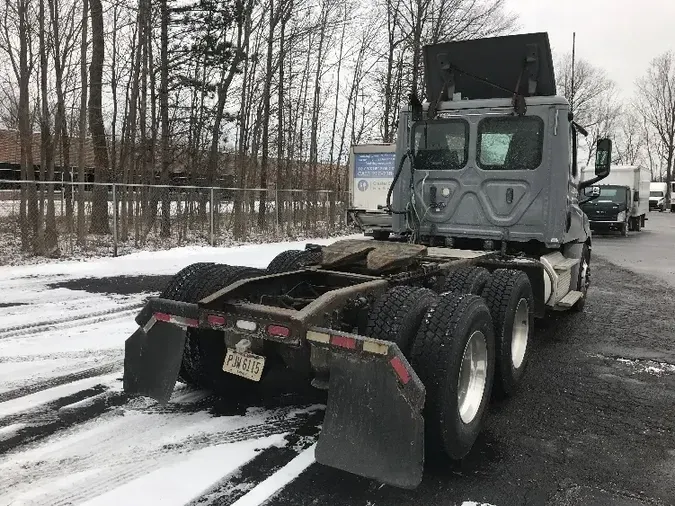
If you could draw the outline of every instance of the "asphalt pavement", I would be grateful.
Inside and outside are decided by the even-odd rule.
[[[513,398],[491,404],[483,432],[471,453],[461,462],[434,461],[427,464],[422,484],[415,490],[401,490],[314,463],[264,505],[268,506],[404,506],[441,506],[477,504],[500,506],[522,505],[603,506],[675,505],[675,310],[675,213],[650,213],[646,228],[623,237],[617,234],[593,235],[592,284],[584,313],[555,314],[537,323],[526,376]],[[132,278],[81,279],[60,287],[93,292],[137,293],[151,288],[159,290],[167,278],[139,276]],[[232,504],[232,496],[215,492],[203,504]],[[265,475],[269,466],[262,457],[251,464],[256,474]]]
[[[329,505],[336,506],[461,505],[465,497],[480,503],[498,506],[523,505],[600,506],[675,505],[675,281],[675,213],[650,213],[646,228],[623,237],[617,234],[593,235],[592,284],[584,313],[553,316],[538,323],[525,381],[515,397],[491,406],[484,432],[468,457],[461,463],[435,462],[428,464],[422,484],[413,491],[399,490],[315,464],[269,502],[269,506]]]
[[[629,232],[627,237],[621,237],[620,232],[594,233],[592,238],[593,252],[617,265],[658,280],[664,281],[675,288],[675,214],[668,212],[661,213],[656,211],[648,213],[645,228],[638,232]]]

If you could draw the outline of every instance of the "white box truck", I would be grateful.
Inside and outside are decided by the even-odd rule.
[[[390,235],[392,228],[392,218],[390,213],[383,209],[386,205],[386,197],[394,178],[396,145],[392,143],[372,144],[355,145],[350,148],[349,181],[351,200],[347,213],[348,222],[354,222],[366,235],[371,236],[375,239],[385,239]]]
[[[580,206],[589,218],[592,230],[619,230],[624,237],[628,231],[640,231],[645,225],[649,208],[649,204],[651,177],[650,171],[647,167],[620,165],[612,165],[609,176],[604,179],[601,184],[586,188],[580,199],[590,199]],[[593,166],[582,169],[582,180],[587,180],[594,177]]]
[[[650,185],[649,210],[657,209],[661,212],[665,211],[666,207],[666,199],[667,183],[663,182],[651,182]]]

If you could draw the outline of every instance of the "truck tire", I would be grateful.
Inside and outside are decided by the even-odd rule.
[[[634,231],[639,232],[641,231],[641,219],[638,215],[638,217],[634,218]]]
[[[184,302],[198,302],[195,298],[195,285],[199,283],[204,274],[201,274],[218,264],[211,262],[202,262],[188,265],[175,274],[164,289],[159,295],[160,298]],[[186,338],[186,345],[180,370],[178,379],[183,382],[189,384],[194,382],[186,367],[190,360],[189,340]]]
[[[436,301],[438,297],[436,293],[426,288],[417,288],[409,286],[398,286],[392,288],[377,298],[370,312],[365,331],[366,335],[373,338],[396,343],[405,356],[409,357],[410,349],[423,318],[427,311]]]
[[[160,297],[178,301],[194,303],[239,279],[260,275],[262,270],[214,263],[195,263],[184,268],[174,276],[160,295]],[[218,332],[201,329],[188,328],[186,335],[186,342],[179,374],[179,378],[182,382],[204,388],[209,383],[206,379],[202,356],[203,356],[204,341]],[[224,343],[222,338],[218,340]]]
[[[482,427],[490,397],[495,367],[495,346],[493,326],[489,310],[483,299],[475,295],[462,295],[448,293],[441,296],[425,315],[412,347],[410,362],[426,389],[425,420],[427,451],[432,454],[442,452],[452,459],[461,459],[470,451]]]
[[[590,265],[591,253],[588,244],[583,244],[582,253],[580,261],[580,267],[577,282],[577,290],[583,293],[581,300],[580,298],[571,309],[574,312],[584,312],[588,289],[590,285]]]
[[[497,269],[492,274],[483,292],[483,296],[492,316],[496,346],[496,363],[494,393],[502,399],[513,394],[522,378],[527,365],[529,353],[529,346],[534,326],[534,319],[533,315],[534,305],[533,291],[528,276],[522,271],[511,269]]]
[[[374,240],[382,241],[387,240],[390,236],[390,232],[388,231],[376,230],[372,232],[372,236]]]
[[[480,295],[490,277],[489,271],[482,267],[460,267],[450,272],[446,278],[442,288],[441,293],[450,292],[454,292],[460,294],[471,294]]]
[[[287,250],[278,254],[270,263],[267,268],[267,273],[274,274],[292,271],[300,269],[307,265],[316,264],[321,261],[321,252],[304,250]]]
[[[184,355],[185,368],[191,378],[194,385],[214,391],[215,393],[231,395],[233,388],[242,391],[255,385],[255,383],[240,377],[221,371],[226,352],[226,346],[222,332],[216,330],[191,328],[187,330],[186,349]],[[199,300],[239,280],[264,274],[260,269],[239,266],[215,265],[209,269],[205,269],[194,287],[194,299]]]

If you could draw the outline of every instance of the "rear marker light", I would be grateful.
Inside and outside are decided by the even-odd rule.
[[[156,313],[155,312],[154,316],[156,320],[166,322],[170,322],[171,320],[171,315],[163,313],[158,313],[160,312]]]
[[[257,325],[255,322],[244,320],[237,320],[236,325],[236,327],[243,330],[254,331],[257,329]]]
[[[216,325],[220,326],[225,325],[226,321],[225,317],[217,315],[208,315],[207,318],[208,323],[212,325]]]
[[[290,337],[290,329],[284,326],[278,325],[269,325],[267,328],[267,333],[272,336],[283,337]]]
[[[343,336],[333,336],[331,340],[331,344],[341,347],[349,349],[356,349],[356,339]]]
[[[391,359],[390,363],[400,379],[403,384],[407,384],[410,380],[410,375],[406,368],[398,356]]]
[[[329,334],[308,330],[306,336],[307,340],[320,343],[324,343],[326,344],[330,343],[330,336]]]
[[[379,343],[372,341],[363,341],[363,351],[376,354],[385,355],[388,353],[389,348],[387,344]]]

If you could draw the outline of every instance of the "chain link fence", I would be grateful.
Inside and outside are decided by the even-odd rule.
[[[299,240],[340,235],[347,232],[346,213],[350,193],[321,190],[252,189],[186,186],[16,181],[0,180],[0,265],[17,263],[31,257],[59,257],[116,256],[140,250],[154,250],[191,245],[223,246],[251,242],[273,242],[285,240]]]

